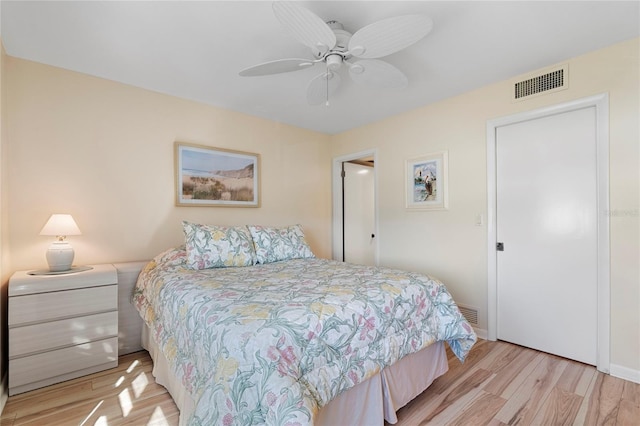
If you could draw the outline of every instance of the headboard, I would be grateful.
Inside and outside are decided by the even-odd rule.
[[[133,290],[139,274],[148,261],[116,263],[113,264],[117,271],[118,283],[118,331],[119,355],[122,355],[142,350],[141,341],[141,337],[143,321],[138,312],[131,301]]]

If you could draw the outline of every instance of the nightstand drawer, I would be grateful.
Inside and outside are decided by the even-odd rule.
[[[28,324],[96,313],[117,310],[117,285],[106,286],[28,295],[11,297],[8,315],[8,323],[10,328],[21,324]]]
[[[73,318],[45,323],[41,323],[22,327],[9,328],[9,357],[14,358],[18,356],[72,346],[110,337],[118,336],[118,313],[114,311],[105,313]]]
[[[9,360],[9,387],[14,388],[24,385],[63,375],[107,363],[117,363],[118,337],[111,338],[30,356]]]

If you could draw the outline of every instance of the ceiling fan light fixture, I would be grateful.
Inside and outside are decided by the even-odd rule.
[[[362,46],[358,45],[353,47],[349,50],[349,53],[354,56],[361,56],[366,52],[366,48]]]
[[[328,69],[332,71],[337,71],[341,66],[343,62],[343,58],[341,55],[337,54],[331,54],[326,57],[326,64]]]
[[[363,65],[359,64],[352,64],[349,69],[350,72],[354,74],[362,74],[365,70]]]
[[[328,72],[322,74],[322,78],[323,78],[328,81],[329,80],[330,80],[336,76],[336,74],[330,71],[326,71]]]

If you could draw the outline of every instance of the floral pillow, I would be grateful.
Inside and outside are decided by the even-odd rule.
[[[231,226],[201,225],[183,221],[183,228],[185,236],[186,262],[188,269],[202,269],[241,266],[249,266],[256,263],[254,247],[251,235],[246,226]]]
[[[249,225],[248,227],[252,235],[255,248],[257,263],[268,263],[291,259],[302,258],[310,258],[315,257],[307,243],[301,225],[296,225],[285,227],[269,227]]]

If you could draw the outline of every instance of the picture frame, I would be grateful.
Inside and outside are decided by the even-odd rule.
[[[419,157],[406,160],[405,169],[405,197],[407,210],[444,210],[448,209],[448,151],[441,151],[424,155]]]
[[[174,147],[175,169],[175,202],[177,206],[206,206],[229,207],[260,207],[260,154],[180,142],[175,142]]]

